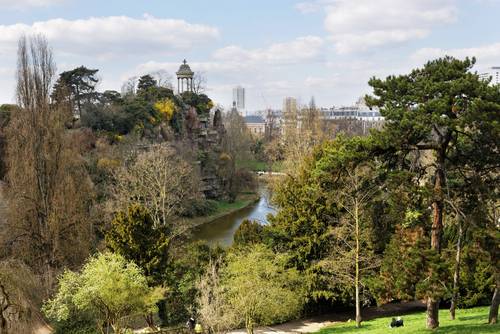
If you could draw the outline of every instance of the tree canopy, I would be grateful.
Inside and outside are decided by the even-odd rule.
[[[102,253],[90,258],[79,273],[67,270],[59,277],[59,289],[55,296],[44,304],[43,310],[48,317],[57,321],[63,321],[74,315],[74,311],[89,312],[95,317],[98,329],[103,332],[110,325],[116,334],[121,334],[124,330],[124,322],[126,318],[132,315],[149,313],[157,310],[156,303],[162,298],[165,291],[163,288],[150,288],[142,271],[134,262],[127,262],[122,256],[111,253]]]

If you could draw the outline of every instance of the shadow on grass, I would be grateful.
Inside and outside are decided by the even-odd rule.
[[[332,327],[321,330],[318,334],[342,334],[363,333],[372,329],[378,329],[377,333],[413,333],[415,332],[422,333],[457,334],[480,333],[482,334],[487,333],[500,333],[500,325],[489,325],[485,323],[483,324],[471,324],[467,325],[463,324],[459,325],[445,325],[434,331],[426,330],[423,328],[417,330],[412,327],[405,327],[395,328],[391,329],[388,325],[386,331],[383,331],[380,326],[374,326],[370,324],[364,324],[361,328],[349,327]],[[472,319],[477,317],[469,317]]]
[[[475,315],[473,316],[461,316],[456,318],[460,321],[476,320],[481,319],[482,319],[486,321],[487,317],[484,316],[486,315]]]
[[[486,333],[500,333],[500,327],[497,325],[490,325],[486,324],[457,325],[451,325],[440,327],[436,333],[450,334],[481,333],[481,334]]]

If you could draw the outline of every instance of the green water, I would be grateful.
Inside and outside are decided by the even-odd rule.
[[[193,231],[193,240],[203,240],[213,245],[218,244],[222,246],[230,246],[233,242],[235,233],[238,228],[245,219],[254,220],[258,221],[262,224],[267,224],[267,214],[274,214],[276,211],[269,202],[269,191],[265,185],[259,185],[259,191],[260,197],[259,201],[245,208],[233,213],[220,218],[210,223],[200,226]]]

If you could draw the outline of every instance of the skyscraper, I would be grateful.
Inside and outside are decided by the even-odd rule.
[[[233,102],[235,102],[236,106],[237,109],[241,112],[245,110],[245,88],[241,87],[242,86],[238,86],[234,88],[233,89]]]
[[[297,99],[293,97],[285,97],[283,101],[283,107],[282,111],[285,115],[285,113],[289,113],[296,112],[297,110]]]

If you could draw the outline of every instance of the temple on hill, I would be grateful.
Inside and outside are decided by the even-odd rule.
[[[177,91],[179,95],[180,94],[187,91],[192,92],[194,91],[193,82],[194,73],[191,69],[186,60],[184,59],[183,63],[180,67],[178,71],[176,73],[178,81]]]

